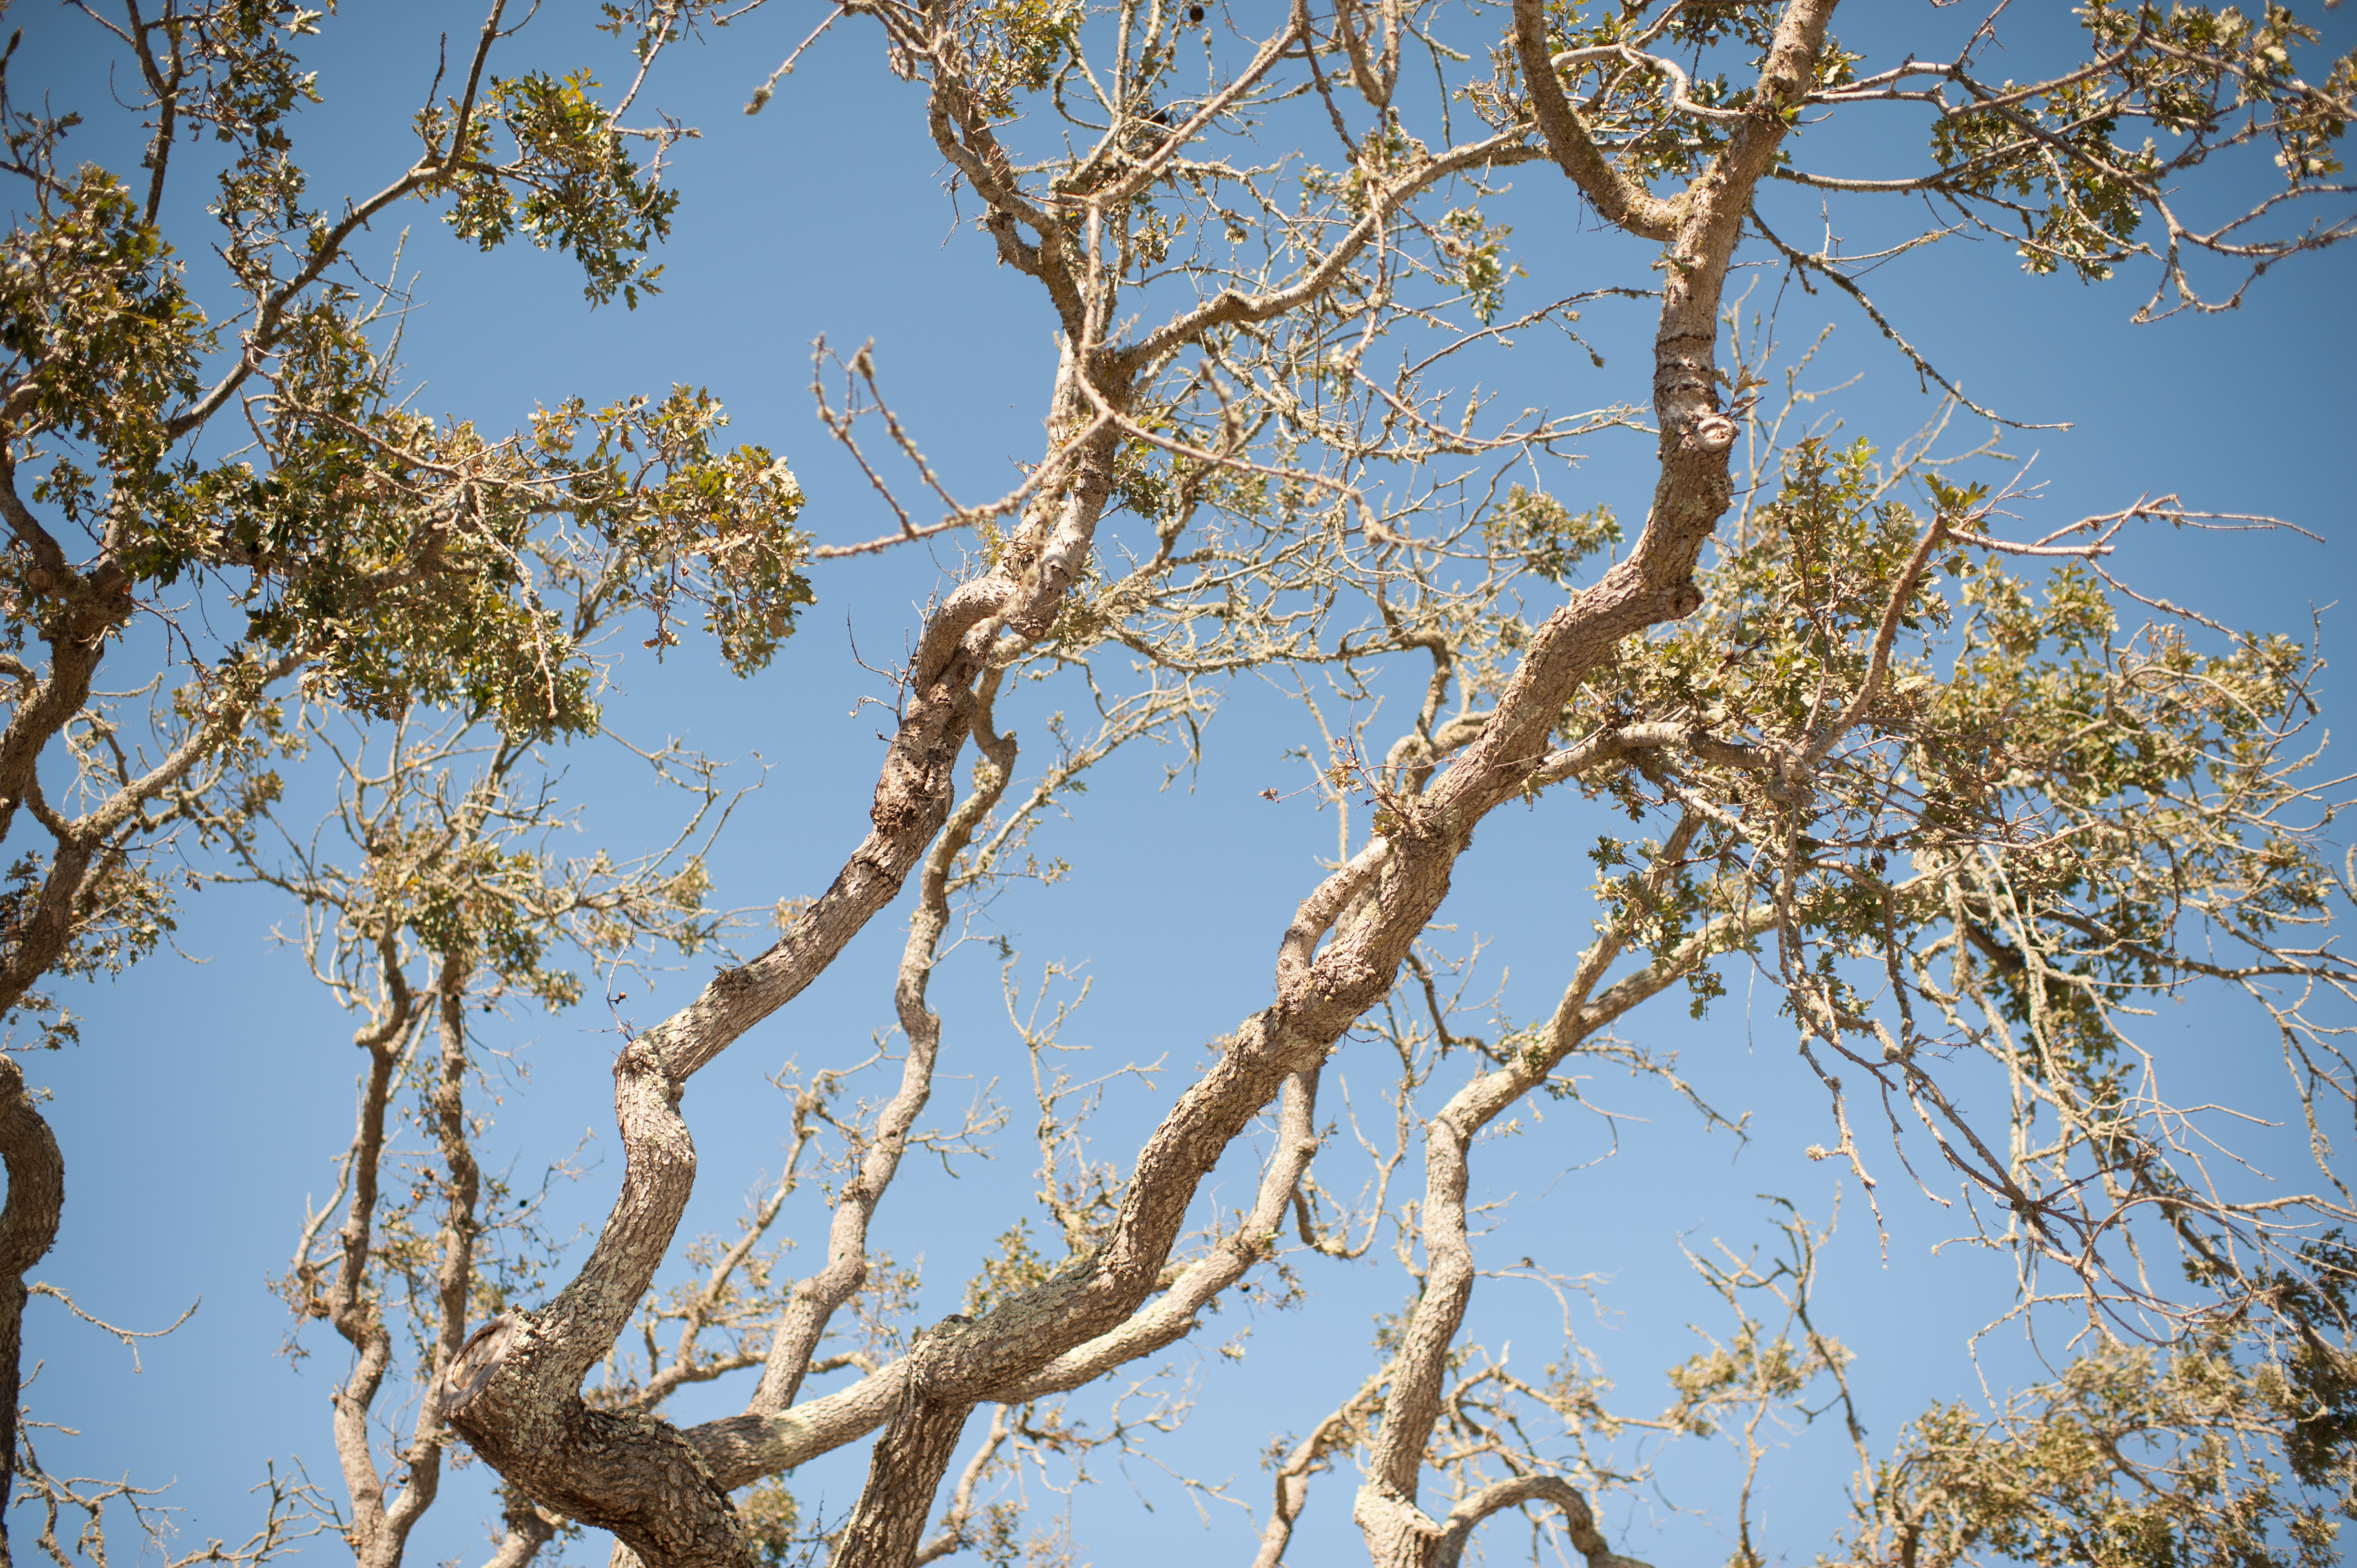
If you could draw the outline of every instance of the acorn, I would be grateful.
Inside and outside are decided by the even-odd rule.
[[[1188,12],[1188,16],[1190,23],[1200,24],[1204,20],[1206,13],[1205,8],[1201,4],[1189,5]]]

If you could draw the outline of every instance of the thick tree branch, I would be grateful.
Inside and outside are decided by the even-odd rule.
[[[974,786],[927,856],[896,987],[896,1004],[908,1048],[899,1089],[882,1111],[856,1171],[836,1197],[825,1264],[818,1273],[798,1283],[770,1348],[759,1389],[747,1408],[764,1416],[791,1407],[834,1312],[858,1292],[867,1276],[866,1239],[869,1224],[898,1168],[916,1118],[927,1103],[940,1041],[941,1019],[926,1003],[926,989],[950,916],[948,887],[951,870],[1005,792],[1016,757],[1014,739],[991,729],[991,710],[1001,674],[994,670],[984,676],[977,696],[974,725],[979,750]]]
[[[0,1556],[8,1552],[7,1507],[17,1460],[18,1395],[21,1388],[23,1312],[29,1294],[24,1276],[48,1251],[58,1230],[64,1197],[63,1160],[54,1137],[29,1092],[21,1068],[13,1057],[0,1056],[0,1161],[5,1161],[8,1187],[5,1207],[0,1208],[0,1451],[8,1460],[0,1477]]]
[[[1539,1475],[1511,1477],[1485,1487],[1461,1501],[1444,1520],[1433,1551],[1432,1568],[1458,1568],[1476,1527],[1494,1513],[1536,1501],[1551,1505],[1563,1513],[1566,1532],[1590,1568],[1647,1568],[1636,1560],[1615,1555],[1596,1523],[1591,1510],[1583,1494],[1558,1477]]]
[[[622,1191],[587,1265],[555,1300],[538,1312],[510,1311],[476,1330],[435,1384],[442,1413],[511,1487],[584,1522],[609,1530],[645,1561],[669,1568],[752,1568],[751,1549],[722,1486],[676,1430],[651,1417],[589,1409],[577,1391],[587,1371],[610,1349],[659,1267],[693,1187],[695,1152],[677,1109],[680,1090],[658,1046],[643,1035],[627,1046],[616,1064],[617,1117],[628,1160]]]
[[[1076,1388],[1180,1339],[1193,1330],[1200,1311],[1268,1255],[1318,1144],[1314,1127],[1318,1070],[1297,1072],[1286,1085],[1275,1143],[1251,1211],[1235,1229],[1187,1267],[1154,1303],[1113,1330],[1069,1350],[1043,1365],[1011,1399],[1024,1402]]]
[[[1566,701],[1621,638],[1696,607],[1693,564],[1730,494],[1726,458],[1733,426],[1716,408],[1711,363],[1718,292],[1749,191],[1782,135],[1781,104],[1805,83],[1829,5],[1795,5],[1769,55],[1760,118],[1745,124],[1683,202],[1656,360],[1663,470],[1652,519],[1630,558],[1540,627],[1488,726],[1405,817],[1306,901],[1281,949],[1275,1004],[1246,1022],[1143,1146],[1105,1241],[973,1324],[938,1326],[904,1367],[832,1417],[836,1431],[855,1402],[891,1419],[837,1560],[844,1568],[903,1568],[918,1546],[933,1492],[974,1402],[1017,1398],[1055,1359],[1126,1324],[1157,1286],[1200,1180],[1288,1079],[1313,1071],[1343,1032],[1388,989],[1401,959],[1447,893],[1449,869],[1482,814],[1522,787]],[[875,832],[840,879],[772,952],[715,983],[694,1006],[639,1042],[681,1082],[757,1018],[791,998],[896,888],[947,810],[945,775],[974,711],[969,686],[1000,626],[1033,635],[1076,564],[1110,483],[1111,438],[1101,457],[1087,452],[1054,522],[1039,508],[1017,538],[1019,580],[960,591],[929,627],[912,663],[911,707],[878,788]],[[462,1355],[449,1380],[455,1419],[513,1480],[526,1457],[511,1430],[490,1439],[519,1364],[544,1331],[535,1319],[511,1314],[500,1348]],[[599,1254],[563,1298],[634,1299],[645,1280],[635,1258],[602,1260],[632,1203],[650,1204],[649,1248],[677,1211],[631,1189],[659,1185],[630,1138],[633,1168]],[[698,1429],[698,1453],[759,1450],[769,1462],[799,1446],[806,1412],[781,1411]],[[626,1306],[576,1316],[535,1376],[553,1389],[608,1343]],[[1291,308],[1292,289],[1266,299],[1214,302],[1130,350],[1132,363],[1214,326]],[[1494,163],[1512,137],[1451,153],[1436,166]],[[1106,395],[1102,372],[1067,349],[1067,371]],[[611,1525],[651,1563],[649,1522]],[[726,1553],[718,1538],[682,1552]],[[707,1473],[723,1485],[736,1467],[716,1463]]]
[[[1609,161],[1589,136],[1557,81],[1546,28],[1544,0],[1513,0],[1513,42],[1535,119],[1550,152],[1607,220],[1641,238],[1663,242],[1671,241],[1681,219],[1677,203],[1661,199]]]

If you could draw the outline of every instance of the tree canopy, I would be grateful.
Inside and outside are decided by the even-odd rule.
[[[2139,321],[2222,315],[2356,226],[2339,141],[2357,97],[2314,16],[2093,1],[2071,16],[1943,7],[1856,18],[1831,1],[1287,6],[852,0],[813,18],[761,1],[631,0],[601,10],[619,91],[589,69],[505,65],[530,18],[499,3],[372,143],[373,192],[316,196],[313,41],[344,19],[246,0],[72,6],[137,164],[77,154],[86,126],[0,75],[14,206],[0,258],[1,1006],[19,1048],[126,1052],[84,1034],[58,983],[169,986],[155,958],[193,901],[235,883],[281,901],[282,932],[352,1016],[361,1080],[278,1288],[290,1348],[332,1364],[337,1477],[273,1470],[260,1526],[211,1560],[256,1563],[326,1535],[387,1568],[409,1552],[447,1467],[497,1477],[501,1568],[608,1531],[618,1565],[1054,1561],[1076,1543],[1039,1498],[1096,1459],[1164,1463],[1211,1316],[1252,1300],[1360,1334],[1369,1266],[1389,1256],[1356,1389],[1314,1409],[1228,1418],[1263,1425],[1273,1493],[1253,1508],[1258,1563],[1341,1549],[1295,1538],[1312,1487],[1349,1490],[1357,1549],[1380,1565],[1453,1564],[1470,1550],[1627,1562],[1612,1502],[1652,1481],[1658,1444],[1724,1435],[1742,1456],[1727,1530],[1743,1564],[1819,1546],[1754,1529],[1777,1421],[1839,1421],[1857,1450],[1850,1529],[1829,1553],[1857,1563],[2327,1563],[2357,1512],[2356,1219],[2335,1143],[2357,1112],[2353,984],[2333,937],[2357,882],[2304,614],[2242,628],[2141,587],[2138,543],[2157,530],[2279,529],[2233,499],[2147,496],[2076,521],[2046,517],[2014,448],[2028,412],[1983,403],[1942,369],[1935,338],[1868,292],[1882,268],[1969,247],[1958,320],[1981,314],[1974,271],[2134,285]],[[1022,288],[1055,360],[1001,379],[1042,424],[1039,446],[974,493],[895,408],[889,347],[816,347],[815,427],[848,478],[818,500],[683,367],[619,401],[552,385],[526,422],[425,414],[402,355],[419,305],[389,236],[397,213],[490,252],[520,237],[630,311],[661,291],[698,133],[665,108],[665,70],[697,44],[757,37],[783,61],[746,99],[691,111],[770,112],[836,54],[880,49],[959,229]],[[1477,1283],[1502,1274],[1587,1289],[1577,1224],[1544,1257],[1484,1257],[1496,1210],[1477,1171],[1625,1073],[1740,1136],[1708,1061],[1679,1060],[1654,1020],[1724,1018],[1739,980],[1755,1037],[1776,1031],[1825,1106],[1811,1154],[1878,1231],[1898,1204],[1937,1203],[1992,1257],[1986,1316],[2044,1337],[2051,1376],[1870,1434],[1807,1197],[1773,1211],[1780,1251],[1697,1251],[1720,1335],[1635,1408],[1567,1333],[1534,1371],[1469,1336]],[[1291,693],[1318,822],[1279,906],[1233,898],[1220,918],[1263,931],[1273,963],[1209,970],[1169,931],[1167,983],[1234,999],[1218,1038],[1082,1055],[1069,970],[1023,968],[1004,931],[1007,1046],[932,987],[996,897],[1058,880],[1060,818],[1098,810],[1150,746],[1171,778],[1220,744],[1212,721],[1247,684]],[[776,765],[792,832],[835,847],[833,879],[731,911],[712,894],[740,799],[717,761],[608,727],[624,667],[791,680],[830,575],[931,563],[861,820],[799,804],[869,763],[810,747]],[[0,1378],[16,1459],[14,1548],[96,1561],[150,1518],[140,1478],[86,1480],[15,1426],[33,1272],[75,1209],[28,1065],[0,1057]],[[802,1041],[777,1078],[781,1169],[731,1236],[682,1229],[700,1182],[690,1081],[792,1009],[856,944],[906,925],[872,1047]],[[621,1157],[580,1247],[549,1219],[566,1154],[492,1156],[498,1060],[531,1019],[604,1006]],[[1593,909],[1549,1011],[1482,1002],[1484,915],[1451,896],[1502,811],[1544,822]],[[945,1163],[1036,1128],[1037,1192],[1000,1212],[956,1312],[888,1252],[916,1155]],[[1795,312],[1862,317],[1924,393],[1920,430],[1857,435],[1835,417]],[[2229,1098],[2185,1098],[2157,1008],[2233,1002]],[[566,769],[613,755],[656,786],[627,832],[576,808]],[[1583,315],[1624,307],[1648,323],[1649,386],[1613,378]],[[623,1010],[632,975],[718,960],[686,1006]],[[865,1454],[866,1478],[829,1509],[792,1477],[828,1454]],[[1643,515],[1595,491],[1591,454],[1643,464]],[[1580,242],[1518,244],[1534,204],[1577,214]],[[1082,916],[1154,926],[1157,889]],[[1105,1111],[1109,1085],[1140,1085],[1135,1136]],[[2235,1140],[2287,1102],[2304,1134]]]

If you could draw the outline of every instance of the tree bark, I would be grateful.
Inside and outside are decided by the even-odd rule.
[[[443,1415],[511,1487],[586,1524],[608,1530],[657,1568],[753,1568],[754,1556],[724,1487],[677,1430],[650,1415],[591,1410],[578,1393],[585,1374],[610,1348],[653,1278],[693,1187],[696,1155],[678,1107],[681,1089],[651,1036],[627,1045],[615,1065],[617,1115],[628,1160],[621,1192],[587,1265],[556,1299],[537,1312],[512,1310],[477,1329],[436,1384]]]
[[[854,1176],[837,1197],[830,1227],[828,1258],[820,1272],[797,1283],[772,1344],[750,1411],[760,1415],[791,1407],[834,1312],[861,1289],[867,1276],[866,1235],[877,1208],[897,1172],[910,1132],[928,1101],[942,1024],[925,998],[941,937],[949,925],[948,880],[958,858],[1005,792],[1016,756],[1014,737],[993,733],[990,715],[999,677],[995,670],[982,677],[973,723],[980,752],[974,788],[926,856],[918,906],[912,915],[895,991],[896,1007],[908,1048],[900,1087],[877,1117],[875,1133]]]
[[[910,705],[877,785],[872,831],[842,875],[771,953],[719,977],[693,1007],[632,1045],[618,1066],[618,1110],[630,1158],[622,1197],[588,1266],[544,1314],[513,1313],[480,1332],[444,1380],[449,1416],[512,1485],[618,1534],[653,1568],[746,1561],[724,1489],[774,1472],[817,1437],[822,1411],[834,1442],[889,1419],[834,1568],[908,1568],[967,1410],[979,1401],[1017,1399],[1060,1356],[1123,1327],[1155,1292],[1201,1179],[1293,1076],[1314,1073],[1346,1031],[1389,990],[1401,961],[1447,896],[1454,863],[1486,812],[1520,793],[1547,763],[1563,707],[1624,638],[1700,607],[1692,572],[1731,495],[1727,455],[1736,426],[1718,407],[1713,362],[1721,287],[1752,187],[1769,166],[1812,70],[1832,0],[1793,0],[1764,66],[1760,112],[1679,199],[1655,356],[1661,472],[1648,523],[1629,556],[1542,623],[1485,728],[1424,795],[1403,801],[1399,820],[1306,898],[1279,944],[1275,1004],[1246,1021],[1141,1147],[1118,1214],[1101,1245],[970,1325],[942,1325],[902,1367],[803,1411],[756,1412],[683,1435],[651,1421],[625,1432],[580,1406],[578,1379],[604,1353],[653,1273],[693,1181],[693,1154],[675,1108],[677,1087],[753,1023],[796,995],[896,891],[949,812],[949,770],[973,718],[973,689],[1001,627],[1037,638],[1076,573],[1109,494],[1117,429],[1086,444],[1060,504],[1035,509],[998,573],[957,590],[930,620],[911,664]],[[1139,367],[1069,344],[1060,382]],[[1128,381],[1087,390],[1092,403],[1118,413]],[[1426,1520],[1422,1552],[1441,1533]]]
[[[907,1398],[872,1450],[869,1475],[856,1509],[830,1555],[831,1568],[855,1568],[866,1564],[910,1564],[915,1562],[937,1491],[957,1448],[974,1399],[935,1401],[926,1395],[925,1356],[922,1346],[911,1359]]]
[[[23,1277],[48,1252],[57,1234],[64,1198],[63,1161],[52,1132],[36,1106],[17,1061],[0,1055],[0,1161],[5,1161],[8,1185],[5,1208],[0,1208],[0,1451],[6,1462],[0,1469],[0,1560],[12,1561],[5,1527],[16,1463],[22,1348],[22,1318],[29,1292]]]
[[[628,1158],[622,1190],[592,1256],[553,1304],[537,1313],[514,1310],[477,1330],[438,1383],[444,1414],[511,1486],[587,1523],[608,1529],[653,1568],[750,1565],[749,1550],[726,1493],[795,1461],[776,1458],[822,1431],[836,1444],[874,1428],[888,1412],[871,1393],[898,1396],[905,1376],[868,1379],[886,1387],[820,1402],[820,1418],[774,1408],[795,1371],[772,1368],[748,1414],[683,1434],[655,1417],[591,1412],[578,1395],[582,1377],[609,1348],[660,1264],[694,1185],[694,1149],[676,1106],[688,1079],[753,1026],[800,994],[900,888],[951,814],[953,765],[982,703],[976,692],[1001,633],[1042,637],[1082,567],[1111,489],[1120,433],[1108,426],[1080,446],[1064,492],[1032,508],[993,573],[955,591],[929,619],[910,662],[908,708],[877,779],[868,832],[830,887],[767,953],[716,976],[689,1006],[630,1043],[617,1062],[617,1114]],[[1067,413],[1079,400],[1069,344],[1058,394]],[[1128,398],[1126,379],[1114,381],[1116,407]],[[921,1013],[921,991],[907,999]]]
[[[1584,1496],[1558,1477],[1529,1476],[1510,1478],[1482,1488],[1452,1510],[1433,1544],[1432,1568],[1458,1568],[1475,1526],[1494,1513],[1534,1501],[1551,1504],[1564,1514],[1567,1534],[1590,1568],[1647,1568],[1647,1564],[1612,1553]]]
[[[1556,91],[1553,98],[1564,122],[1548,134],[1576,134],[1576,145],[1557,145],[1567,172],[1609,216],[1620,208],[1624,227],[1652,237],[1661,214],[1674,215],[1655,351],[1654,395],[1661,468],[1647,524],[1629,559],[1547,621],[1483,734],[1433,789],[1436,825],[1461,820],[1466,832],[1491,802],[1482,787],[1494,757],[1525,756],[1539,763],[1546,734],[1580,681],[1619,638],[1654,621],[1683,618],[1701,606],[1691,573],[1731,497],[1727,456],[1736,426],[1718,407],[1715,362],[1718,305],[1744,213],[1785,132],[1784,109],[1798,102],[1811,80],[1835,0],[1792,0],[1781,18],[1762,70],[1755,113],[1679,199],[1625,217],[1635,198],[1609,182],[1628,183],[1596,155]],[[1426,1448],[1438,1414],[1446,1360],[1469,1302],[1474,1272],[1463,1219],[1467,1147],[1481,1125],[1526,1088],[1512,1070],[1484,1076],[1455,1098],[1430,1127],[1425,1240],[1430,1272],[1404,1336],[1372,1467],[1352,1510],[1377,1568],[1434,1568],[1446,1531],[1415,1505]],[[1554,85],[1537,5],[1524,0],[1516,6],[1517,45],[1541,102]]]

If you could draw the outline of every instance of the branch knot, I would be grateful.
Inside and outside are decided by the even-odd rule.
[[[1731,446],[1738,432],[1737,422],[1726,415],[1713,410],[1695,415],[1690,424],[1684,444],[1691,449],[1706,454],[1723,453]]]

